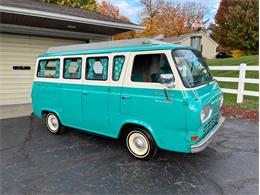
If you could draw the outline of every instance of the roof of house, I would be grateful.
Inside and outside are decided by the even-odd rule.
[[[184,34],[176,36],[165,38],[162,39],[162,41],[167,42],[178,42],[190,37],[191,37],[192,33],[186,33],[188,34]]]
[[[105,22],[108,24],[106,25],[112,24],[116,24],[135,29],[135,28],[140,30],[144,29],[144,28],[136,24],[107,16],[94,11],[90,11],[83,9],[66,6],[56,5],[58,4],[46,3],[42,2],[39,0],[1,0],[0,3],[0,11],[3,12],[18,14],[20,13],[26,15],[41,16],[45,16],[49,14],[47,13],[56,14],[60,16],[66,16],[69,18],[68,16],[75,17],[87,20],[91,20],[92,24],[93,23],[100,21]],[[33,15],[33,12],[37,12],[37,15]]]
[[[191,37],[194,33],[186,33],[188,34],[184,34],[176,36],[166,38],[160,39],[165,42],[176,43],[180,42],[186,39]],[[205,33],[203,31],[200,33],[206,37],[215,44],[218,45],[218,43],[217,43]]]

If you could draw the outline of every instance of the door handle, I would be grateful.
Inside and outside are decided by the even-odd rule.
[[[84,95],[86,95],[88,92],[85,90],[83,90],[82,93]]]
[[[130,96],[123,95],[123,96],[120,97],[124,100],[125,99],[130,99],[132,97]]]

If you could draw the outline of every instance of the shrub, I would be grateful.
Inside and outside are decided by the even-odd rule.
[[[238,57],[243,56],[246,54],[244,52],[238,49],[234,49],[236,50],[231,50],[232,57]]]

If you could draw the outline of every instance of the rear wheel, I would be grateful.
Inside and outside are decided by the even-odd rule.
[[[48,113],[45,119],[45,123],[48,130],[53,134],[62,134],[64,131],[64,127],[61,123],[59,119],[56,114],[52,113]]]
[[[134,128],[134,129],[129,131],[126,136],[125,139],[126,144],[127,148],[129,151],[135,158],[143,160],[148,160],[152,158],[156,155],[157,151],[157,146],[149,132],[147,130],[140,128]]]

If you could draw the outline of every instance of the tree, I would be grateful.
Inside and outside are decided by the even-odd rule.
[[[104,1],[101,1],[98,5],[98,10],[100,13],[111,17],[120,19],[121,15],[120,17],[120,12],[118,7],[109,2],[102,0]]]
[[[113,36],[113,39],[116,40],[131,39],[139,37],[138,36],[136,31],[128,31],[130,32],[121,33]]]
[[[99,12],[104,15],[105,15],[122,20],[122,21],[129,22],[129,19],[126,17],[120,14],[120,10],[119,10],[118,6],[115,5],[110,2],[109,2],[102,0],[98,5],[98,12]],[[135,31],[128,31],[130,32],[121,33],[113,36],[113,39],[118,40],[124,39],[135,38],[136,34]]]
[[[165,1],[163,0],[140,0],[140,2],[143,6],[143,8],[142,15],[151,20],[156,16],[157,16],[159,12],[160,12],[162,8],[165,3]]]
[[[185,19],[185,24],[186,28],[190,30],[191,31],[193,24],[197,21],[201,21],[203,18],[206,10],[206,6],[200,3],[193,1],[189,1],[183,4],[182,3],[181,10],[181,15],[183,15]]]
[[[254,53],[258,53],[259,49],[259,37],[258,22],[259,18],[258,9],[258,0],[222,0],[221,2],[215,18],[215,23],[210,26],[211,33],[212,38],[216,40],[221,46],[230,50],[233,49],[238,49],[247,53],[248,54]]]
[[[158,25],[158,21],[156,17],[158,16],[162,9],[165,3],[165,1],[163,0],[140,0],[141,5],[142,3],[143,9],[141,14],[143,18],[143,20],[141,23],[141,25],[146,27],[146,28],[143,33],[140,34],[140,36],[152,36],[158,34],[157,29]]]
[[[97,8],[98,12],[99,12],[104,15],[111,16],[109,17],[116,18],[122,20],[126,22],[129,22],[129,19],[126,17],[120,14],[120,12],[119,7],[110,2],[104,1],[104,0],[99,3],[98,4]]]
[[[217,11],[217,13],[215,17],[215,24],[211,24],[209,27],[209,29],[211,32],[210,36],[216,41],[220,44],[221,47],[225,47],[228,49],[229,45],[230,47],[229,43],[226,43],[227,40],[226,39],[227,31],[228,29],[226,21],[228,20],[229,10],[229,0],[221,0],[220,5]]]
[[[158,29],[162,35],[163,34],[165,37],[169,37],[178,35],[182,34],[187,33],[187,29],[185,25],[185,16],[181,14],[182,6],[181,4],[174,4],[166,3],[162,9],[159,15],[156,17],[158,21]]]
[[[200,3],[194,1],[183,3],[179,3],[177,4],[164,2],[163,0],[142,0],[143,6],[143,13],[142,11],[143,19],[141,25],[145,26],[146,28],[143,33],[140,34],[140,36],[152,36],[162,34],[166,37],[174,36],[191,32],[192,30],[192,26],[195,21],[201,20],[204,16],[205,11],[206,7]]]
[[[66,6],[74,7],[76,8],[80,8],[93,11],[96,11],[97,7],[97,5],[96,0],[40,0],[47,3],[52,3],[61,5]]]

